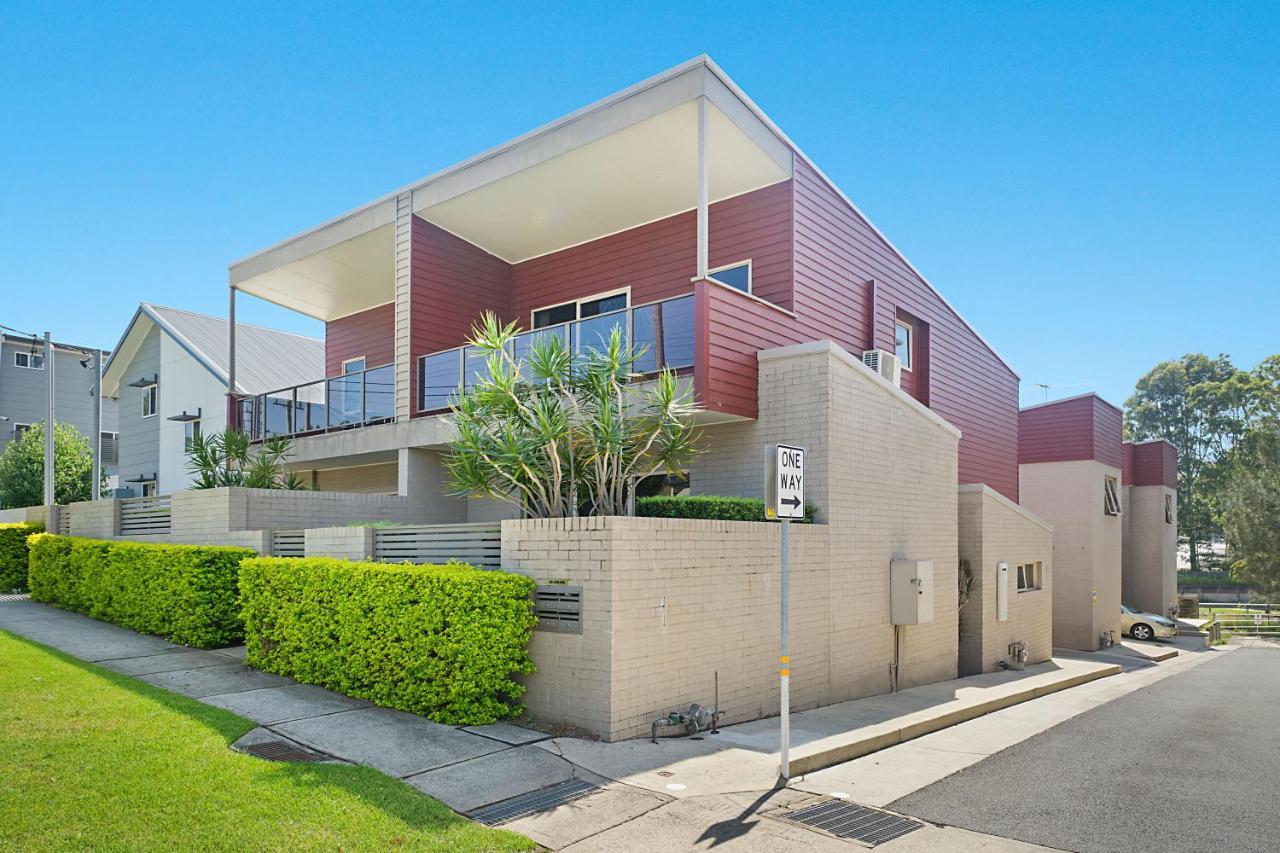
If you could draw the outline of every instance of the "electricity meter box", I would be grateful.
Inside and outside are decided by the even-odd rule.
[[[892,560],[891,565],[891,623],[897,625],[913,625],[933,622],[933,562],[924,560]]]

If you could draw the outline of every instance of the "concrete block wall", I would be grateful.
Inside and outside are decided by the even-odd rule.
[[[304,534],[304,554],[308,557],[326,557],[359,561],[366,561],[372,559],[374,542],[374,527],[330,527],[328,528],[307,528]]]
[[[223,488],[179,492],[172,494],[172,523],[171,534],[175,541],[202,541],[230,530],[298,529],[383,520],[409,523],[416,521],[409,500],[395,495]]]
[[[1121,470],[1094,460],[1020,464],[1020,496],[1022,505],[1054,526],[1053,638],[1056,645],[1088,651],[1100,648],[1100,636],[1105,630],[1120,638],[1122,516],[1107,516],[1104,511],[1104,480],[1108,475],[1120,480]]]
[[[48,525],[47,520],[50,515],[50,507],[42,506],[33,506],[0,510],[0,523],[39,523]]]
[[[1122,556],[1122,594],[1124,603],[1140,610],[1167,616],[1171,606],[1177,606],[1177,492],[1163,485],[1142,486],[1125,486],[1123,490],[1124,512],[1123,516],[1124,538]],[[1172,509],[1172,523],[1166,520],[1166,497]]]
[[[1000,661],[1009,659],[1008,644],[1019,640],[1027,642],[1030,663],[1042,662],[1051,658],[1053,643],[1053,527],[984,484],[961,485],[958,494],[959,550],[961,558],[968,561],[974,576],[974,585],[969,602],[960,614],[966,629],[960,643],[960,675],[969,675],[997,670]],[[1041,588],[1031,591],[1017,592],[1017,565],[1041,562]],[[1007,621],[999,622],[997,603],[997,568],[1000,561],[1009,565]]]
[[[95,502],[89,501],[73,503],[62,509],[70,511],[70,533],[74,536],[92,538],[110,538],[120,534],[120,499],[104,499]]]

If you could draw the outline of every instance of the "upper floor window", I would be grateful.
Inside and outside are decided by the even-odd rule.
[[[895,351],[903,369],[910,370],[912,366],[912,341],[914,330],[911,324],[900,319],[895,322]]]
[[[142,388],[141,417],[146,418],[151,417],[155,415],[157,411],[158,395],[158,385],[154,384],[150,384]]]
[[[118,450],[119,444],[117,432],[102,431],[100,437],[100,446],[101,462],[104,464],[118,464]]]
[[[746,293],[751,293],[751,260],[747,260],[709,271],[709,277],[718,282]]]
[[[1104,511],[1107,516],[1117,516],[1121,514],[1121,507],[1118,495],[1118,480],[1114,477],[1106,476],[1104,480]]]
[[[1173,524],[1174,522],[1173,499],[1171,495],[1165,495],[1165,522],[1168,524]]]
[[[15,366],[22,368],[40,370],[44,370],[44,355],[31,351],[17,351],[15,354]]]
[[[364,370],[366,365],[366,360],[363,356],[357,358],[349,359],[342,362],[341,367],[341,371],[343,375],[348,375],[358,373]]]
[[[1017,565],[1017,592],[1033,591],[1042,588],[1042,563],[1037,561],[1032,563]]]
[[[531,317],[533,329],[538,329],[609,313],[627,308],[629,303],[629,290],[615,292],[594,296],[587,299],[569,302],[534,310]]]
[[[191,420],[184,423],[184,452],[190,453],[196,442],[202,435],[201,420]]]

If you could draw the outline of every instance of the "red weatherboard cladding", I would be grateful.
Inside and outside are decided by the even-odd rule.
[[[1125,484],[1140,486],[1163,485],[1172,489],[1177,489],[1177,456],[1175,448],[1168,442],[1161,440],[1139,443],[1125,443],[1123,447],[1123,480]]]
[[[893,351],[894,319],[900,309],[928,324],[927,347],[928,381],[915,392],[931,409],[962,431],[958,459],[960,483],[983,482],[1015,501],[1018,496],[1018,378],[941,299],[810,166],[798,157],[795,168],[795,285],[794,308],[806,340],[831,338],[856,355],[873,339],[876,347]]]
[[[390,303],[325,323],[325,345],[326,377],[341,374],[341,363],[345,360],[361,357],[366,358],[366,367],[373,367],[394,362],[394,304]]]
[[[1123,466],[1122,437],[1122,415],[1120,410],[1095,395],[1091,394],[1022,410],[1019,420],[1019,460],[1022,464],[1093,459],[1119,469]]]
[[[599,293],[630,287],[633,306],[688,293],[696,270],[696,214],[689,211],[512,266],[513,315],[526,327],[532,310]],[[787,308],[791,301],[791,194],[789,181],[713,204],[709,211],[709,263],[713,268],[748,259],[752,261],[753,293]]]

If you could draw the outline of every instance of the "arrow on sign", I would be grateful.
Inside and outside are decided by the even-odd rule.
[[[793,509],[799,507],[801,502],[799,498],[794,496],[781,499],[782,504],[791,506]]]

